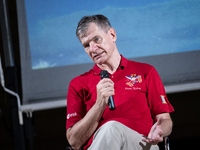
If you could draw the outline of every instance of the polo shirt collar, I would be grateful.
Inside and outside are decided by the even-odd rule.
[[[119,69],[123,70],[127,65],[128,60],[121,55],[121,60],[120,64],[118,68]],[[93,71],[95,75],[99,75],[102,70],[95,64],[93,68]]]

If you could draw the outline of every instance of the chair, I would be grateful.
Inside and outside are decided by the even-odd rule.
[[[163,142],[162,142],[164,145],[164,149],[166,150],[170,150],[169,143],[169,138],[167,137],[165,137]],[[71,147],[66,147],[66,150],[73,150],[73,148]],[[79,149],[82,150],[82,149],[83,148]]]
[[[165,146],[165,150],[170,150],[169,143],[169,138],[167,137],[164,138],[165,142],[164,140]]]
[[[73,150],[73,148],[71,147],[66,147],[66,150]],[[82,150],[82,149],[83,148],[79,149]]]

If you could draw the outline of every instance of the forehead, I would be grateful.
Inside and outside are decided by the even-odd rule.
[[[96,36],[104,36],[102,35],[106,33],[99,27],[94,23],[90,23],[88,27],[88,30],[81,36],[80,40],[82,44],[90,40],[91,40]]]

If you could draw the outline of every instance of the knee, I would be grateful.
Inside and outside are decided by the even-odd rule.
[[[106,123],[101,127],[101,130],[107,134],[107,135],[114,136],[119,134],[119,131],[118,127],[119,129],[118,122],[114,121],[110,121]]]
[[[97,135],[93,137],[99,136],[98,135],[99,133],[100,137],[101,137],[107,141],[107,143],[113,143],[111,142],[115,143],[113,142],[117,143],[116,142],[119,144],[121,140],[122,134],[119,127],[119,123],[115,121],[110,121],[106,123],[105,123],[96,134]]]
[[[101,146],[101,150],[103,145],[104,149],[119,149],[119,147],[121,147],[122,142],[121,137],[121,133],[120,133],[115,121],[110,121],[106,123],[99,128],[94,135],[93,140],[91,147],[91,149],[100,149],[95,147]]]
[[[109,129],[110,128],[116,128],[118,123],[117,121],[109,121],[107,122],[103,125],[104,127]]]

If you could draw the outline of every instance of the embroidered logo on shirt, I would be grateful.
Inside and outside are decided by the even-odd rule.
[[[141,75],[132,74],[129,76],[124,76],[127,78],[126,83],[128,85],[131,87],[138,83],[142,83],[142,79]]]
[[[67,119],[69,119],[71,117],[77,116],[77,115],[76,111],[75,113],[69,114],[67,115]]]
[[[163,104],[167,104],[166,100],[164,95],[160,95],[161,99]]]

